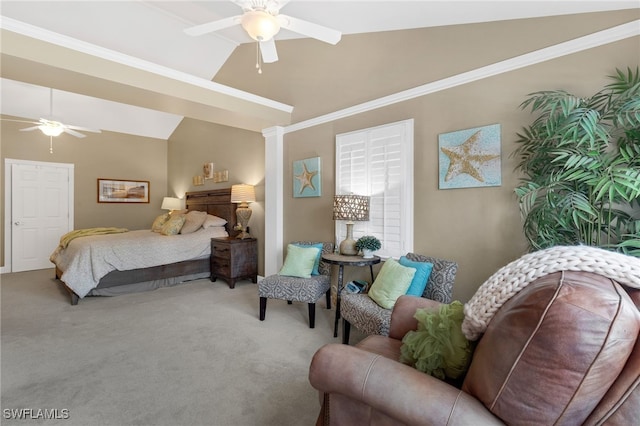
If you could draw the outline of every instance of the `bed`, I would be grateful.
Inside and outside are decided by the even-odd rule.
[[[186,193],[186,209],[206,212],[211,215],[224,219],[227,223],[222,229],[206,228],[187,235],[165,236],[147,230],[133,231],[103,235],[95,235],[78,238],[70,242],[67,248],[60,251],[52,260],[56,266],[56,277],[70,294],[72,305],[77,305],[79,300],[87,296],[109,296],[150,290],[179,284],[186,281],[210,277],[210,262],[211,238],[238,234],[232,229],[236,222],[236,204],[231,202],[231,189],[221,189]],[[159,254],[167,263],[138,268],[130,267],[138,259],[130,256],[126,259],[119,258],[117,249],[123,244],[136,244],[136,256],[141,255],[140,264],[147,262],[144,258],[147,249],[153,252],[154,256]],[[100,263],[96,266],[82,257],[89,257],[92,250],[105,258],[104,264]],[[166,261],[174,257],[168,252],[172,252],[179,257],[190,257],[177,261]],[[171,244],[180,245],[180,250],[171,250]],[[119,270],[113,265],[129,265]],[[113,252],[107,250],[111,247]]]

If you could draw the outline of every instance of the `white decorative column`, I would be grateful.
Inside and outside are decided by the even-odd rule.
[[[264,129],[262,133],[265,138],[265,230],[264,253],[264,277],[277,273],[283,264],[283,181],[284,167],[283,160],[284,128],[280,126]]]

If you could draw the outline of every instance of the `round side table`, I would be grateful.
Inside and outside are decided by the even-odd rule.
[[[374,280],[373,265],[381,262],[381,258],[378,256],[374,256],[371,258],[364,258],[361,256],[349,256],[332,253],[322,254],[322,260],[330,264],[339,266],[338,275],[338,282],[336,288],[337,293],[335,321],[334,326],[334,337],[337,337],[338,333],[338,324],[340,316],[341,293],[344,286],[343,280],[344,266],[354,266],[358,267],[369,266],[371,275],[371,285]]]

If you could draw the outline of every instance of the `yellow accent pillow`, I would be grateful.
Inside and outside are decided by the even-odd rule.
[[[163,235],[175,235],[179,233],[183,226],[186,220],[185,215],[171,215],[170,219],[162,226],[160,233]]]
[[[389,258],[384,263],[369,291],[369,297],[382,307],[386,309],[392,309],[398,297],[405,294],[410,286],[417,269],[400,265],[396,260]]]
[[[170,213],[165,213],[155,218],[155,219],[152,224],[151,230],[154,232],[160,232],[162,228],[163,225],[168,221],[170,217]]]

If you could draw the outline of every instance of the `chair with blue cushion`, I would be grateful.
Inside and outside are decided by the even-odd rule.
[[[391,319],[391,309],[384,308],[377,303],[367,294],[343,292],[341,296],[340,314],[342,318],[343,332],[342,342],[348,345],[351,324],[366,335],[377,335],[388,336]],[[405,257],[405,266],[411,266],[413,262],[433,264],[425,289],[419,294],[412,294],[447,304],[451,302],[453,287],[458,266],[456,262],[413,253],[408,253]],[[413,284],[408,291],[412,291]],[[400,265],[404,264],[401,259]]]
[[[287,300],[289,305],[294,301],[308,303],[309,325],[310,329],[315,327],[315,303],[325,294],[327,309],[331,309],[331,266],[321,260],[321,254],[333,252],[334,243],[297,241],[289,245],[283,268],[276,274],[266,277],[258,283],[258,290],[260,301],[259,319],[263,322],[265,318],[267,299],[276,299]],[[304,269],[308,267],[306,256],[309,250],[299,250],[291,245],[305,249],[315,247],[318,254],[310,274]]]

